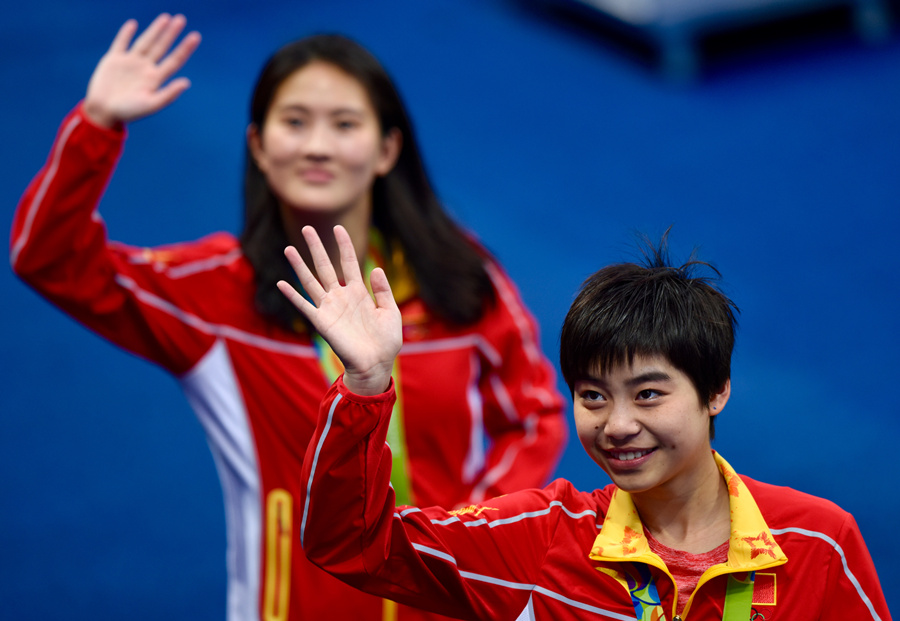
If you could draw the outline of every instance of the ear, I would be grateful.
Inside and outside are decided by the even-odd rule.
[[[399,157],[402,147],[402,134],[398,128],[392,128],[382,139],[379,160],[375,168],[376,175],[381,176],[387,175],[394,167]]]
[[[721,412],[728,401],[730,396],[730,379],[727,379],[720,391],[719,391],[712,395],[709,402],[708,409],[710,416],[716,416]]]
[[[247,142],[249,150],[257,166],[261,171],[265,172],[264,167],[264,151],[262,146],[262,142],[258,127],[254,124],[251,123],[247,128],[246,132],[247,136]]]

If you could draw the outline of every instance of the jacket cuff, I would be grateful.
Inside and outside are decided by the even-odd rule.
[[[97,124],[84,112],[84,100],[80,100],[73,112],[76,115],[85,123],[93,129],[106,135],[111,139],[119,141],[125,138],[127,131],[125,123],[120,123],[112,128],[105,127]]]
[[[367,396],[359,395],[350,391],[345,385],[343,381],[344,374],[342,373],[335,382],[335,386],[340,394],[349,401],[361,404],[368,404],[379,403],[394,399],[395,395],[395,388],[393,376],[391,377],[388,389],[384,392],[379,394]]]

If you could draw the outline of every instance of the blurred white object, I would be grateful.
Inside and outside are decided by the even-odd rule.
[[[696,73],[699,61],[696,46],[696,37],[699,32],[709,32],[721,28],[775,19],[833,7],[845,6],[852,8],[857,32],[866,42],[879,42],[888,37],[890,28],[889,10],[885,0],[575,0],[583,4],[602,12],[626,24],[647,32],[661,44],[663,70],[672,78],[688,78]]]

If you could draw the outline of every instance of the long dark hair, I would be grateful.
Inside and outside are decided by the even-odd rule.
[[[466,324],[478,320],[495,295],[481,256],[460,228],[445,211],[436,196],[426,173],[412,128],[401,99],[389,76],[374,56],[356,42],[341,35],[325,34],[304,38],[284,46],[271,57],[260,74],[251,101],[251,123],[261,132],[270,105],[280,84],[296,71],[313,61],[322,61],[334,65],[360,82],[368,94],[379,120],[382,136],[395,127],[402,135],[402,149],[394,168],[386,175],[375,179],[373,190],[373,223],[380,231],[390,251],[396,243],[403,249],[407,265],[412,268],[420,295],[430,310],[444,319],[456,324]],[[257,284],[256,304],[261,312],[290,326],[301,316],[275,287],[277,280],[293,281],[295,277],[282,253],[288,242],[276,198],[247,148],[244,189],[245,203],[245,224],[240,239],[243,252],[254,267]]]

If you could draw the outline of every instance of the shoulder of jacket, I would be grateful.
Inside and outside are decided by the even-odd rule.
[[[741,478],[751,493],[770,529],[797,528],[836,534],[852,516],[833,501],[788,487],[760,482],[741,474]]]
[[[204,272],[208,273],[223,267],[231,271],[237,269],[246,270],[252,276],[252,268],[246,260],[236,238],[228,232],[217,232],[193,241],[179,242],[149,247],[140,247],[110,242],[126,255],[129,262],[136,265],[145,264],[152,266],[157,272],[165,272],[174,279]]]

